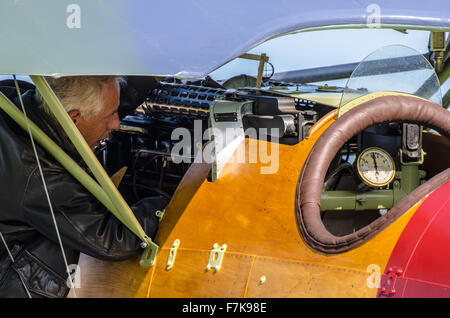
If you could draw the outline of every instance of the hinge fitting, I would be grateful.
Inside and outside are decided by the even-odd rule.
[[[166,266],[166,270],[170,270],[173,266],[177,250],[180,243],[179,239],[176,239],[173,243],[171,248],[170,249]]]
[[[227,246],[228,245],[224,244],[220,246],[216,243],[215,243],[212,250],[211,250],[208,263],[206,269],[208,271],[211,269],[215,269],[215,271],[218,271],[221,267],[222,262],[224,253],[225,253]]]

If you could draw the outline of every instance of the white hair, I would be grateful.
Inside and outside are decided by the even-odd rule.
[[[88,120],[102,111],[103,107],[103,90],[106,84],[115,81],[120,85],[124,84],[126,81],[124,77],[118,76],[66,76],[57,78],[51,77],[46,77],[47,81],[65,109],[68,112],[72,110],[79,110],[82,117],[86,120]],[[40,95],[37,94],[42,106],[47,113],[51,114],[47,105]]]

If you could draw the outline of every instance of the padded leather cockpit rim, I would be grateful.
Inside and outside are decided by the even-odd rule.
[[[320,201],[323,183],[327,169],[339,149],[354,135],[366,128],[376,124],[394,121],[416,123],[436,130],[443,135],[450,139],[450,112],[431,102],[412,96],[393,96],[379,97],[364,103],[346,113],[329,127],[318,140],[311,151],[304,165],[299,178],[296,191],[296,218],[300,233],[307,244],[314,249],[328,254],[345,252],[362,244],[376,235],[394,221],[427,194],[446,182],[450,179],[450,167],[441,172],[417,188],[401,200],[387,213],[368,225],[351,234],[339,237],[332,234],[326,229],[320,217]]]

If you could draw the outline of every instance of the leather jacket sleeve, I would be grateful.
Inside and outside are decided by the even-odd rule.
[[[140,239],[127,228],[92,195],[68,173],[62,167],[53,165],[43,165],[43,172],[51,201],[57,225],[64,247],[69,247],[93,257],[108,261],[119,261],[135,256],[140,250]],[[39,171],[36,167],[30,175],[23,199],[23,219],[41,233],[53,241],[58,242],[54,224]],[[167,198],[159,197],[151,197],[140,201],[131,207],[131,208],[146,234],[153,239],[155,237],[159,222],[155,214],[156,210],[163,209],[168,202]]]

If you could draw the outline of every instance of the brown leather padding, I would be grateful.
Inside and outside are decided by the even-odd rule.
[[[443,171],[417,188],[401,200],[387,213],[368,225],[351,234],[343,236],[335,236],[326,229],[320,217],[320,202],[323,184],[326,172],[331,162],[340,148],[353,136],[364,129],[376,124],[396,121],[401,122],[417,123],[436,130],[448,138],[450,137],[450,113],[437,104],[410,96],[383,96],[364,103],[346,113],[329,127],[318,140],[306,160],[299,178],[296,194],[296,216],[299,229],[305,242],[314,249],[326,253],[339,253],[344,252],[360,245],[376,235],[394,221],[427,194],[446,182],[450,179],[450,167]]]

